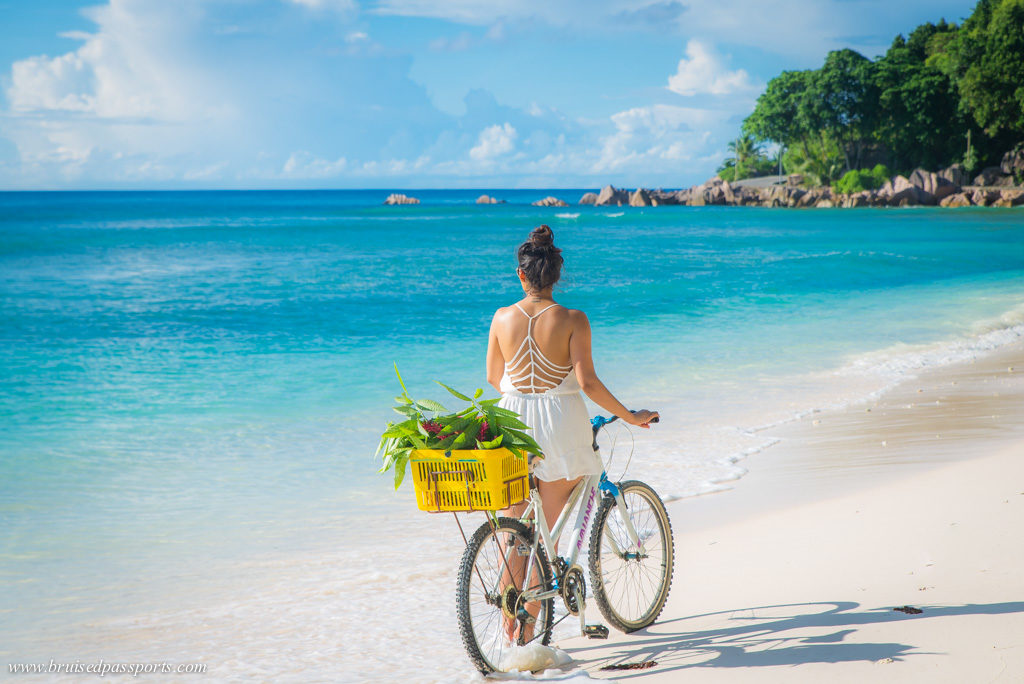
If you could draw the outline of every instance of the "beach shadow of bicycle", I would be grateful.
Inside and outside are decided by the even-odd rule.
[[[588,662],[588,669],[654,660],[658,663],[658,672],[699,667],[730,668],[866,661],[901,660],[910,656],[931,654],[904,643],[852,643],[845,641],[859,626],[882,623],[923,620],[964,615],[991,615],[1024,612],[1024,601],[983,604],[924,606],[921,614],[906,614],[889,608],[863,609],[855,601],[828,602],[772,605],[715,612],[664,621],[630,635],[629,639],[617,645],[614,653]],[[598,645],[571,650],[576,659],[586,659],[586,652],[608,647]],[[687,630],[685,625],[717,620],[715,627]],[[615,672],[618,680],[642,676],[650,670],[634,673]]]

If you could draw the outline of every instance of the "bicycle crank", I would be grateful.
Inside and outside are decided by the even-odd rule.
[[[574,565],[565,572],[559,583],[560,593],[566,608],[569,613],[573,615],[578,615],[586,597],[586,591],[583,570],[579,565]]]

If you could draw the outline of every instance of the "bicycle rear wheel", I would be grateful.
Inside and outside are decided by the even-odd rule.
[[[551,588],[550,568],[542,545],[533,543],[533,533],[518,520],[498,517],[496,528],[487,521],[473,534],[463,555],[458,576],[456,596],[458,622],[463,642],[470,658],[479,671],[485,675],[502,669],[502,660],[513,646],[508,633],[513,630],[517,639],[531,641],[536,634],[543,645],[549,644],[553,620],[553,600],[522,602],[521,595],[525,589],[545,591]],[[523,608],[536,621],[531,625],[525,626],[511,616],[520,616]],[[529,580],[525,576],[531,552],[535,552]]]
[[[674,549],[670,520],[661,499],[651,487],[640,481],[626,481],[618,485],[627,510],[621,511],[615,498],[609,495],[604,496],[599,507],[591,535],[589,553],[592,592],[603,615],[615,628],[627,633],[647,627],[655,621],[663,609],[671,585],[674,561]],[[624,523],[623,514],[627,514],[644,548],[644,553],[631,541]]]

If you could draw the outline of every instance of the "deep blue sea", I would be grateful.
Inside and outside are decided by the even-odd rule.
[[[743,473],[741,457],[765,446],[754,430],[812,409],[861,399],[924,367],[980,353],[1020,336],[1024,319],[1024,210],[767,210],[755,208],[537,208],[528,203],[552,193],[574,203],[583,191],[497,190],[407,192],[423,200],[419,206],[383,207],[387,191],[0,193],[0,642],[24,632],[158,601],[140,576],[172,584],[216,565],[309,549],[412,507],[410,486],[396,494],[371,457],[398,387],[392,368],[397,363],[413,395],[445,399],[434,379],[462,388],[484,387],[484,354],[490,314],[520,297],[513,250],[536,224],[550,224],[567,262],[555,299],[590,315],[598,373],[627,406],[662,409],[663,423],[632,459],[637,474],[656,473],[667,497],[701,493]],[[505,205],[475,205],[482,191],[509,201]]]

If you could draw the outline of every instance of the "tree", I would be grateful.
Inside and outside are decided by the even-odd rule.
[[[949,47],[953,57],[949,66],[956,76],[962,111],[974,119],[989,137],[1012,144],[1016,138],[1024,137],[1024,0],[981,0]]]
[[[928,23],[918,27],[906,41],[898,37],[885,55],[875,63],[875,79],[879,94],[878,118],[874,135],[888,148],[890,161],[896,168],[907,169],[918,167],[938,168],[949,164],[962,153],[967,124],[960,111],[955,83],[936,64],[945,54],[944,50],[955,36],[957,28],[942,21],[937,25]]]
[[[808,104],[815,109],[814,117],[820,124],[841,146],[847,170],[859,168],[865,146],[870,141],[877,117],[878,107],[878,89],[874,75],[874,64],[864,56],[850,49],[829,52],[822,68],[816,72],[813,81],[814,88]]]
[[[732,162],[736,170],[735,175],[736,179],[747,177],[749,171],[753,169],[753,161],[759,157],[763,157],[762,147],[757,142],[755,138],[749,134],[744,134],[735,140],[730,142],[727,147],[733,154]],[[726,164],[731,160],[727,159]]]

